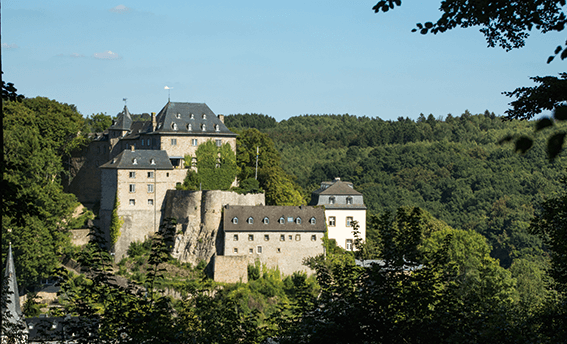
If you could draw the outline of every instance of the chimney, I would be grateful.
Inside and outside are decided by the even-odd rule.
[[[152,132],[155,131],[156,125],[156,114],[157,113],[153,112],[151,114],[151,120]]]
[[[224,124],[224,115],[220,114],[219,113],[218,118],[220,121],[220,122]]]

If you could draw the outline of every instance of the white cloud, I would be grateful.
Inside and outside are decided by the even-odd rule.
[[[109,50],[109,51],[102,52],[98,53],[94,53],[93,56],[98,59],[113,60],[121,59],[122,57],[119,55]]]
[[[126,13],[131,11],[131,8],[129,8],[124,5],[119,5],[115,7],[110,9],[109,11],[111,12],[118,13]]]
[[[12,44],[2,43],[1,46],[2,49],[14,49],[19,48],[16,44]]]
[[[82,54],[77,53],[73,53],[69,56],[76,58],[84,57],[84,55]]]

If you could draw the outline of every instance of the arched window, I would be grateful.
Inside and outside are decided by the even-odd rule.
[[[137,165],[138,164],[137,159],[138,158],[134,158],[133,160],[132,158],[132,163],[133,165]]]
[[[263,219],[263,223],[265,224],[269,224],[269,218],[268,217],[264,217]]]
[[[220,131],[220,127],[217,123],[215,126],[215,131],[218,132]]]
[[[180,119],[181,118],[181,114],[179,113],[177,113],[176,116],[177,119]]]
[[[316,220],[315,217],[312,217],[310,220],[310,224],[315,225],[316,224]]]
[[[206,131],[206,125],[204,124],[202,124],[202,131]]]
[[[249,224],[253,224],[254,220],[253,217],[249,217],[247,220],[248,225]]]
[[[353,198],[351,197],[347,197],[346,200],[346,204],[349,205],[353,204]]]
[[[202,119],[206,119],[206,114],[203,114],[202,117]]]
[[[172,123],[171,127],[172,127],[173,130],[177,130],[177,124],[176,123]]]
[[[301,224],[302,221],[300,217],[297,217],[295,221],[296,223],[297,224]]]
[[[284,224],[285,223],[285,219],[282,215],[282,217],[280,217],[278,221],[280,224]]]
[[[192,131],[192,124],[187,124],[186,128],[187,128],[188,131]]]
[[[238,219],[239,218],[235,217],[232,219],[232,223],[234,224],[238,224]]]
[[[329,204],[335,204],[335,197],[330,197],[329,200]]]
[[[157,164],[155,163],[155,159],[153,158],[150,159],[150,164],[153,165]]]
[[[190,119],[194,119],[195,118],[193,113],[190,114]]]

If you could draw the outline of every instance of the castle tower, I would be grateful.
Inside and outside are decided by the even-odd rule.
[[[27,342],[27,336],[28,332],[27,327],[24,321],[20,305],[19,294],[15,269],[12,252],[11,244],[10,242],[6,265],[4,282],[2,292],[2,315],[6,314],[6,318],[2,317],[2,322],[7,321],[8,324],[2,324],[2,329],[7,328],[7,333],[2,332],[2,342],[8,339],[14,339],[16,343],[23,343]]]

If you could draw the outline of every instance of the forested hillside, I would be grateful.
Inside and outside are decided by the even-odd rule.
[[[454,228],[475,230],[486,236],[493,247],[493,256],[499,258],[503,267],[509,267],[513,258],[541,250],[541,242],[526,231],[537,205],[560,188],[560,179],[565,173],[567,164],[564,153],[553,163],[548,162],[545,148],[545,133],[536,139],[533,147],[524,155],[515,152],[513,144],[498,144],[506,136],[533,135],[534,122],[520,121],[507,121],[487,111],[483,114],[473,115],[466,111],[459,117],[448,115],[444,120],[422,115],[416,121],[401,117],[396,121],[385,121],[378,118],[359,117],[348,115],[307,115],[290,118],[267,128],[265,115],[260,115],[258,129],[270,136],[281,153],[283,169],[297,177],[297,182],[309,194],[318,187],[321,181],[337,177],[353,182],[357,190],[363,193],[368,215],[394,211],[401,206],[419,206]],[[254,115],[226,116],[225,121],[229,127],[245,123],[254,128]]]

